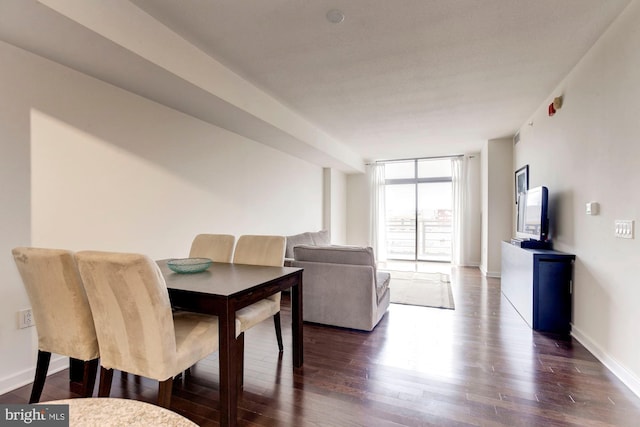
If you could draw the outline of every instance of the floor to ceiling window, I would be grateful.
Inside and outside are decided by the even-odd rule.
[[[451,159],[446,158],[438,159],[419,159],[385,162],[385,212],[386,254],[388,259],[423,261],[451,261],[452,211],[452,182]]]

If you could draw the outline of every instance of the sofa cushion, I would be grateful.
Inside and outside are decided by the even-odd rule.
[[[286,245],[285,258],[293,258],[294,256],[293,247],[300,245],[313,245],[314,243],[311,233],[307,232],[299,234],[286,237]]]
[[[377,303],[379,304],[389,286],[390,280],[390,273],[386,272],[382,272],[378,271],[376,274],[376,291]]]
[[[317,246],[326,246],[330,245],[331,241],[330,240],[330,232],[327,230],[321,230],[315,233],[308,233],[310,234],[313,241],[313,244]]]
[[[294,256],[293,247],[300,245],[326,246],[330,245],[330,232],[327,230],[321,230],[317,232],[307,232],[286,237],[286,245],[285,258],[290,258],[291,260]]]
[[[318,262],[340,264],[369,265],[375,268],[375,260],[372,247],[342,246],[333,245],[329,246],[323,246],[299,245],[294,248],[294,259],[297,261]]]

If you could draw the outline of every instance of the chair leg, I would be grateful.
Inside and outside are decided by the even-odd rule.
[[[113,375],[113,369],[108,369],[104,367],[101,367],[100,378],[98,397],[109,397],[111,386]]]
[[[38,350],[37,362],[35,376],[29,401],[30,404],[39,402],[46,378],[51,356],[52,353]]]
[[[69,378],[70,382],[81,383],[83,379],[84,361],[79,359],[73,358],[70,357],[69,366]]]
[[[239,392],[243,389],[244,367],[244,331],[236,338],[237,350],[236,359],[237,357],[237,369],[236,374],[237,388]]]
[[[174,380],[183,380],[187,377],[191,375],[191,367],[188,368],[174,376]]]
[[[281,326],[280,311],[273,316],[276,335],[277,340],[278,344],[279,352],[283,352],[283,344]]]
[[[158,406],[160,406],[169,409],[170,407],[171,398],[172,394],[173,378],[171,376],[169,379],[159,382],[158,397]]]
[[[96,378],[99,359],[97,358],[84,362],[83,377],[83,382],[82,397],[90,397],[92,396]]]

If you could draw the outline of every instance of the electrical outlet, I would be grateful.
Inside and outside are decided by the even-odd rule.
[[[18,313],[18,326],[20,329],[30,327],[35,325],[34,318],[33,319],[32,309],[28,309],[20,310]]]

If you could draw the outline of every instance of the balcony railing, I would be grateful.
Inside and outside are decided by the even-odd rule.
[[[387,258],[391,259],[441,261],[451,261],[451,242],[452,226],[451,211],[440,210],[431,218],[419,218],[417,223],[418,233],[416,233],[416,219],[408,216],[400,216],[387,218],[386,225]],[[417,258],[416,255],[416,236],[417,240]]]

